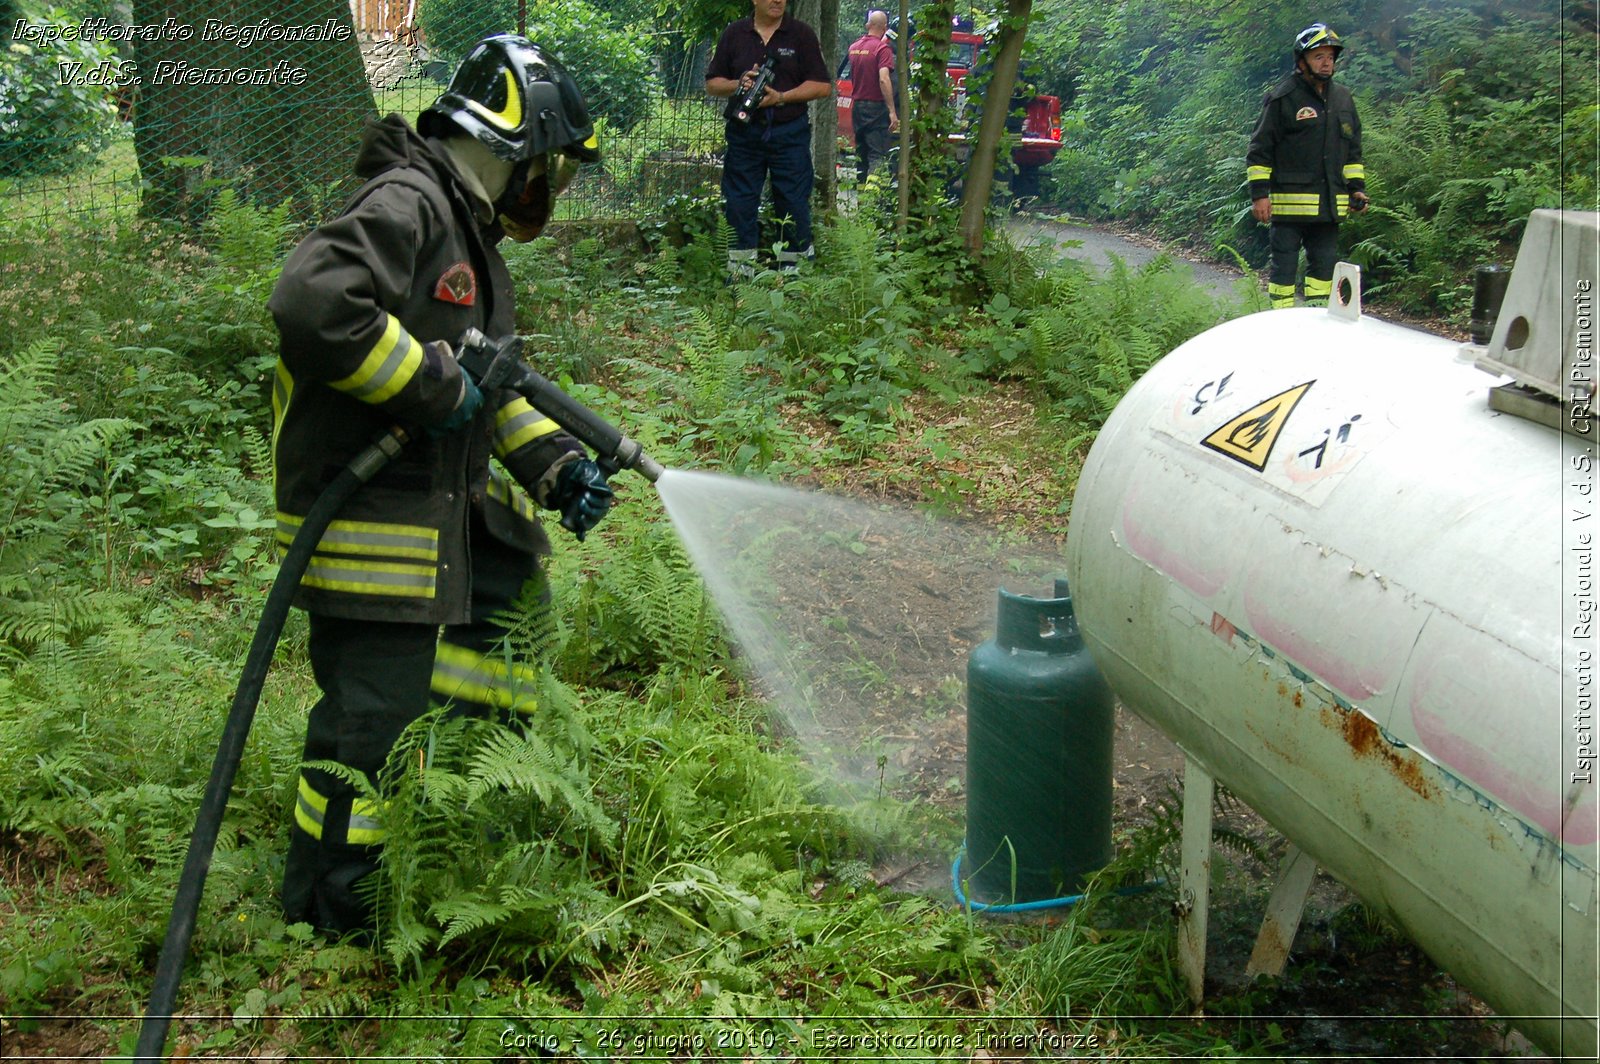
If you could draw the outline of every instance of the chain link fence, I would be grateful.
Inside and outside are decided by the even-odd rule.
[[[640,219],[660,214],[676,196],[715,195],[722,143],[720,107],[703,94],[707,46],[670,34],[623,29],[616,13],[582,0],[548,0],[521,6],[514,0],[296,0],[267,7],[264,0],[239,0],[226,6],[166,0],[159,20],[145,15],[140,4],[105,2],[106,15],[34,17],[0,0],[0,229],[44,238],[51,228],[69,222],[109,225],[138,216],[199,225],[223,188],[266,207],[289,200],[296,220],[310,225],[333,214],[358,184],[351,171],[362,126],[370,118],[396,111],[412,122],[442,91],[462,54],[486,34],[519,29],[559,56],[585,92],[600,137],[603,162],[584,169],[560,203],[562,219]]]

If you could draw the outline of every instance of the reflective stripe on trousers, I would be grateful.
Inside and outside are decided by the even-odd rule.
[[[374,799],[358,797],[352,800],[349,813],[344,819],[344,838],[350,845],[378,845],[383,841],[384,831],[381,821],[381,804]],[[323,839],[327,823],[330,798],[318,791],[304,772],[300,774],[295,812],[295,824],[318,842]]]
[[[432,693],[440,700],[469,712],[478,707],[528,713],[536,708],[535,686],[538,674],[536,667],[510,660],[503,651],[503,645],[486,654],[468,647],[441,640],[436,653],[431,684]]]

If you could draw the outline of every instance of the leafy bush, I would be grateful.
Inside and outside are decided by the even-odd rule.
[[[34,248],[8,277],[8,290],[0,300],[0,330],[14,342],[47,328],[62,338],[41,349],[49,358],[1,343],[11,373],[44,374],[34,386],[14,383],[7,394],[24,405],[0,432],[66,432],[66,409],[88,426],[118,424],[117,448],[96,451],[91,475],[46,487],[18,486],[19,516],[32,515],[45,560],[34,563],[43,577],[91,542],[97,575],[106,583],[154,568],[187,589],[237,581],[254,590],[270,571],[268,528],[271,523],[270,415],[261,384],[276,354],[275,330],[263,304],[277,272],[284,228],[282,211],[265,212],[237,203],[225,192],[206,230],[216,247],[214,254],[140,230],[106,240],[101,234],[76,234],[58,246]],[[19,441],[11,475],[33,476],[32,444]],[[117,260],[119,268],[92,279],[84,273],[84,258]],[[39,322],[41,303],[50,318]]]
[[[114,61],[116,53],[106,42],[89,39],[29,43],[13,40],[0,53],[0,177],[64,170],[97,153],[109,142],[116,128],[116,107],[108,86],[75,83],[81,78],[87,79],[102,63]],[[61,27],[73,21],[65,12],[53,9],[28,22],[37,27]],[[9,18],[3,23],[8,39],[17,19]]]
[[[614,132],[627,133],[647,114],[654,98],[659,95],[650,54],[639,42],[637,31],[615,25],[600,9],[583,0],[554,0],[528,8],[527,36],[559,57],[582,91],[593,116],[603,117]],[[512,0],[423,0],[418,17],[433,52],[455,63],[477,42],[489,34],[516,30],[518,5]]]

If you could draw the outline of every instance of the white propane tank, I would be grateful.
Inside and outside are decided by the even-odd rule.
[[[1488,408],[1491,378],[1458,358],[1458,344],[1367,317],[1306,308],[1259,313],[1220,325],[1178,348],[1140,379],[1100,432],[1081,475],[1070,522],[1068,570],[1082,634],[1116,693],[1293,842],[1414,939],[1438,963],[1549,1051],[1593,1056],[1596,1045],[1596,802],[1593,719],[1594,607],[1592,446],[1583,439]]]

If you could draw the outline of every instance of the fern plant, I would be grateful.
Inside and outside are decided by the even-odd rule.
[[[65,551],[90,530],[88,497],[108,448],[131,428],[126,420],[109,418],[77,421],[52,393],[62,348],[54,341],[39,341],[20,350],[8,365],[0,366],[0,505],[0,644],[27,647],[51,636],[69,636],[92,627],[101,613],[100,591],[79,585]]]
[[[1102,277],[1092,277],[1081,263],[1063,263],[1051,272],[1056,280],[1042,292],[1049,300],[1029,313],[1026,330],[1033,367],[1061,404],[1064,416],[1082,426],[1097,428],[1108,416],[1117,403],[1150,366],[1181,343],[1221,320],[1230,311],[1176,268],[1170,258],[1160,256],[1135,271],[1113,256],[1110,270]]]
[[[239,275],[254,273],[275,263],[281,255],[290,231],[290,201],[285,201],[272,208],[262,209],[239,199],[234,189],[226,188],[219,193],[206,226],[206,231],[214,245],[218,262],[223,267]]]
[[[569,601],[558,603],[570,617],[571,634],[557,663],[563,674],[572,677],[611,670],[626,675],[646,675],[661,668],[679,672],[705,671],[724,653],[719,624],[703,585],[676,538],[654,523],[640,528],[628,528],[608,545],[608,564],[583,581]]]
[[[573,708],[571,694],[545,670],[538,685],[539,710],[515,726],[450,717],[442,709],[412,724],[396,744],[384,773],[386,841],[379,901],[380,927],[386,952],[397,965],[416,964],[427,950],[483,943],[484,936],[520,942],[524,962],[538,958],[571,918],[573,899],[565,866],[571,853],[606,853],[619,833],[615,820],[594,800],[584,761],[561,722]],[[372,790],[363,778],[351,780],[359,789]]]

